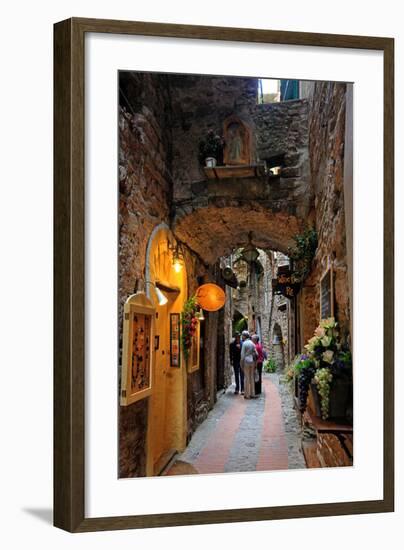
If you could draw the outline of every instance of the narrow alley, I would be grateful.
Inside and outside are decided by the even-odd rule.
[[[218,397],[217,403],[204,422],[197,428],[186,450],[176,458],[175,462],[168,467],[164,475],[208,474],[213,473],[259,471],[305,468],[305,461],[300,445],[300,426],[288,389],[280,387],[280,375],[274,374],[263,374],[263,391],[261,396],[254,400],[244,400],[242,395],[234,395],[234,384]]]

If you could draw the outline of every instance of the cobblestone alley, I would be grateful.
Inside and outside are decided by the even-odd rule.
[[[204,474],[230,472],[239,472],[305,468],[305,462],[300,446],[300,425],[292,405],[292,397],[287,387],[281,382],[278,374],[263,374],[263,392],[259,398],[247,400],[241,395],[234,395],[234,385],[230,386],[225,393],[220,395],[215,406],[206,419],[195,432],[188,447],[178,458],[166,475],[179,475],[197,473]]]

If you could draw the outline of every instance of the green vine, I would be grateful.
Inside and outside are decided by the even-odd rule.
[[[294,247],[289,247],[288,251],[288,255],[294,262],[293,282],[298,283],[304,281],[311,269],[311,265],[315,255],[318,243],[318,239],[317,232],[314,227],[307,227],[303,233],[295,235],[294,239],[296,243]]]
[[[196,313],[198,309],[198,305],[195,296],[191,296],[184,304],[182,315],[182,326],[181,337],[183,353],[185,360],[189,359],[189,355],[192,343],[192,338],[195,333],[198,321],[196,317]]]

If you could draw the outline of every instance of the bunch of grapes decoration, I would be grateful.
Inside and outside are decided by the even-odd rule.
[[[198,309],[198,305],[195,297],[191,297],[185,302],[184,307],[182,314],[182,333],[181,335],[182,339],[183,353],[186,360],[188,360],[192,343],[192,339],[196,332],[198,320],[196,316],[196,313]]]

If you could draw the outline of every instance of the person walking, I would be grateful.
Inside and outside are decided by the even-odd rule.
[[[256,366],[257,376],[255,376],[255,394],[257,395],[261,394],[262,390],[262,374],[264,358],[264,352],[263,347],[260,343],[259,335],[255,334],[250,338],[255,345],[257,356]]]
[[[242,338],[241,359],[240,363],[242,368],[244,372],[244,376],[245,392],[244,398],[249,399],[255,397],[255,388],[254,375],[256,364],[256,352],[254,343],[251,341],[250,336],[248,331],[242,331]]]
[[[235,385],[236,385],[234,393],[237,394],[240,392],[244,395],[244,375],[243,371],[240,366],[241,352],[241,347],[242,347],[239,333],[236,333],[230,345],[230,362],[233,367],[235,379]]]

